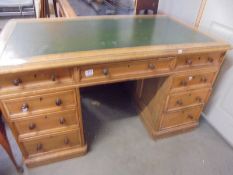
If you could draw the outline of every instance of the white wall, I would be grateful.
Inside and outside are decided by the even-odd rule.
[[[202,0],[160,0],[159,3],[159,11],[163,12],[172,16],[174,16],[182,20],[187,23],[192,24],[194,24],[199,8],[201,1]]]
[[[216,83],[214,88],[214,92],[204,112],[205,117],[213,127],[215,127],[218,132],[233,146],[233,75],[233,51],[229,51],[227,55],[219,76]],[[221,0],[221,2],[218,0],[208,0],[203,16],[200,26],[201,30],[207,31],[213,35],[220,37],[233,45],[233,10],[232,12],[233,6],[233,0]]]
[[[204,111],[204,115],[208,122],[233,146],[233,51],[229,51],[227,55],[219,76],[213,90],[213,93]],[[227,41],[233,45],[233,0],[207,0],[206,7],[200,25],[199,29],[205,31],[223,39]],[[165,13],[176,17],[182,20],[187,23],[194,25],[197,15],[201,1],[202,0],[160,0],[159,10]]]

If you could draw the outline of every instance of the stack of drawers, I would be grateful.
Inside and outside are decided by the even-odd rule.
[[[79,99],[80,98],[78,89],[71,87],[75,82],[75,69],[71,68],[65,68],[61,69],[55,69],[39,71],[36,73],[29,72],[17,74],[17,76],[9,74],[0,80],[4,80],[1,84],[1,104],[5,117],[13,130],[14,134],[26,160],[24,161],[30,166],[35,165],[51,161],[63,159],[67,156],[74,156],[83,153],[85,149],[82,126],[81,109]]]
[[[171,86],[169,92],[160,124],[160,131],[168,132],[182,129],[189,128],[198,124],[199,118],[202,110],[210,95],[212,88],[213,83],[216,77],[221,64],[223,58],[222,53],[213,53],[211,54],[196,55],[192,55],[182,56],[177,58],[176,67],[177,73],[171,76]]]

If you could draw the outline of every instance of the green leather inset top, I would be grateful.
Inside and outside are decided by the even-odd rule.
[[[213,42],[212,39],[181,24],[176,22],[165,16],[161,17],[136,17],[117,18],[87,19],[75,20],[77,19],[67,20],[57,20],[49,22],[47,21],[22,21],[17,22],[9,38],[1,55],[2,60],[19,58],[26,60],[34,56],[62,53],[83,51],[116,48],[135,47],[139,46],[162,45],[184,44],[189,43],[200,43]]]

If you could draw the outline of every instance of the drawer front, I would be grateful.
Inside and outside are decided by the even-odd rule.
[[[51,151],[64,148],[68,148],[74,146],[79,146],[81,143],[80,131],[79,130],[75,130],[75,131],[64,133],[65,134],[53,135],[47,136],[39,139],[35,139],[28,141],[21,142],[28,156],[37,154]]]
[[[25,120],[25,118],[16,120],[14,122],[16,129],[20,135],[29,133],[33,133],[36,134],[37,132],[51,129],[60,128],[64,128],[68,127],[72,125],[78,125],[77,115],[76,114],[76,110],[69,110],[67,111],[58,112],[54,113],[50,113],[43,115],[39,115],[31,117],[27,117]]]
[[[65,83],[70,83],[74,81],[73,78],[73,69],[71,68],[65,68],[61,69],[43,70],[42,71],[28,72],[13,74],[1,75],[0,78],[0,92],[14,90],[24,90],[30,88],[34,88],[46,86],[57,85]]]
[[[199,73],[183,75],[178,76],[180,75],[174,77],[173,80],[172,84],[172,88],[185,88],[189,87],[204,86],[211,86],[214,80],[216,72],[210,72],[208,73],[203,73],[197,74]]]
[[[81,68],[81,81],[90,81],[99,80],[110,79],[133,76],[139,76],[145,74],[157,73],[162,72],[167,72],[172,69],[172,68],[174,64],[174,57],[171,57],[167,58],[163,58],[153,59],[142,61],[123,62],[119,63],[105,64],[90,66],[88,66]]]
[[[170,94],[169,98],[168,96],[167,110],[174,110],[182,108],[193,105],[197,105],[204,104],[206,101],[210,93],[210,89],[206,88],[208,89],[202,89],[190,91],[180,93]]]
[[[76,101],[76,94],[74,90],[70,90],[66,91],[62,91],[55,93],[43,94],[34,96],[30,96],[21,98],[17,98],[8,100],[3,100],[4,107],[5,107],[8,114],[12,117],[20,115],[27,115],[27,116],[51,111],[63,110],[69,107],[75,107]]]
[[[178,111],[173,112],[169,112],[163,115],[163,117],[161,125],[161,129],[166,129],[168,128],[181,126],[187,124],[198,122],[200,115],[200,114],[202,110],[202,106],[197,106],[199,107],[195,107]]]
[[[180,56],[177,58],[176,67],[178,69],[188,68],[198,66],[209,66],[220,65],[222,61],[222,53],[209,53],[211,54],[194,55],[186,55]]]

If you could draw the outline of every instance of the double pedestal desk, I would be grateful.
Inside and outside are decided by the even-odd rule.
[[[84,154],[87,150],[87,145],[85,141],[80,98],[80,88],[101,84],[128,81],[134,81],[133,93],[138,106],[138,111],[145,126],[154,139],[167,134],[173,134],[196,127],[198,123],[201,112],[211,93],[213,84],[218,74],[226,52],[229,48],[228,44],[211,38],[167,16],[119,16],[117,17],[83,17],[71,19],[14,20],[9,22],[2,32],[0,39],[0,106],[5,120],[10,127],[23,155],[26,164],[31,167]]]

